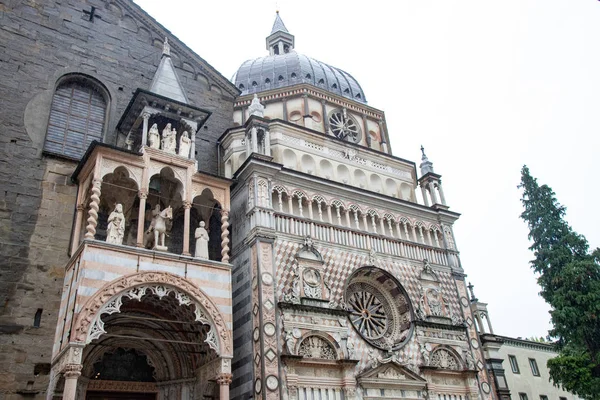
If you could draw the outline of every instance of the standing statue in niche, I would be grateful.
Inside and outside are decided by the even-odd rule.
[[[151,127],[148,133],[148,143],[149,147],[156,149],[160,149],[160,136],[157,124],[156,123],[151,126]]]
[[[205,222],[200,220],[199,226],[195,231],[196,246],[195,249],[195,258],[207,259],[209,258],[208,249],[209,236],[207,231],[205,228]]]
[[[125,228],[125,223],[124,216],[122,208],[122,204],[116,204],[115,208],[108,218],[107,234],[106,241],[107,243],[118,244],[122,244]]]
[[[153,219],[149,228],[145,233],[144,242],[145,247],[155,250],[164,251],[168,250],[165,244],[165,242],[167,227],[166,221],[172,219],[172,208],[169,206],[161,211],[158,203],[153,211]]]
[[[168,123],[163,130],[162,135],[162,141],[161,145],[163,151],[168,152],[166,153],[176,154],[176,130],[171,128],[171,123]]]
[[[187,131],[184,131],[180,139],[179,144],[179,155],[188,158],[190,157],[190,155],[191,139],[189,138],[188,133]]]

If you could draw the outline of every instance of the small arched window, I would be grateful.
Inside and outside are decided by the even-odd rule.
[[[92,141],[102,141],[104,133],[107,114],[108,96],[106,90],[89,78],[81,76],[73,76],[63,80],[58,86],[53,96],[46,138],[44,146],[44,151],[54,154],[61,155],[71,158],[78,159],[82,157]]]

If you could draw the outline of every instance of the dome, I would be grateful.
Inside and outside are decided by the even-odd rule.
[[[306,83],[358,102],[366,103],[366,98],[359,83],[347,72],[301,54],[294,50],[294,36],[290,34],[277,12],[271,33],[266,39],[267,48],[270,52],[269,56],[258,58],[244,62],[239,68],[232,80],[244,95]]]
[[[240,66],[233,79],[234,84],[242,91],[242,95],[257,93],[268,90],[290,86],[302,83],[308,83],[333,93],[359,102],[366,103],[366,98],[359,83],[351,75],[344,71],[291,50],[288,54],[277,54],[246,61]]]

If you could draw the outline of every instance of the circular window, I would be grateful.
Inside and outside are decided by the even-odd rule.
[[[347,140],[351,142],[358,143],[361,138],[361,132],[357,122],[354,118],[348,115],[345,109],[333,111],[329,116],[329,125],[331,133],[338,138],[343,140]]]
[[[403,346],[411,336],[412,331],[410,302],[406,293],[400,284],[388,273],[380,269],[367,267],[359,269],[350,277],[346,292],[346,302],[350,320],[354,328],[368,343],[382,350],[394,350]]]

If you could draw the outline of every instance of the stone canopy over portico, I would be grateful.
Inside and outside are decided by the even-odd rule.
[[[193,398],[216,395],[215,390],[219,385],[221,398],[228,398],[227,387],[231,379],[231,359],[233,355],[231,332],[231,316],[222,313],[223,306],[218,306],[196,283],[179,276],[165,272],[148,271],[123,276],[99,288],[81,305],[75,304],[68,341],[54,357],[51,376],[50,399],[59,381],[63,382],[62,399],[86,398],[86,391],[115,392],[159,393],[160,398],[185,395]],[[136,357],[146,362],[148,370],[153,373],[144,380],[131,372],[122,372],[127,369],[127,358]],[[110,362],[105,369],[102,362],[116,354],[121,356],[119,371],[110,373]]]

